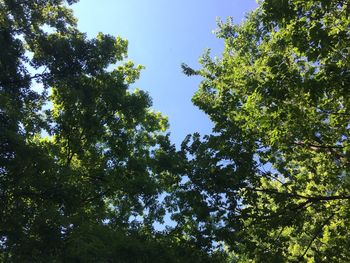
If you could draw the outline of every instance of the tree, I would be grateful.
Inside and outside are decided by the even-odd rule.
[[[200,262],[212,262],[213,257],[193,248],[190,244],[167,238],[167,232],[157,232],[153,226],[154,222],[162,222],[165,211],[158,199],[176,179],[167,171],[166,163],[174,149],[166,133],[167,119],[159,113],[150,110],[151,99],[145,92],[136,89],[132,91],[128,88],[139,76],[142,66],[134,66],[133,61],[125,62],[128,41],[99,33],[95,39],[89,39],[77,29],[75,17],[64,0],[0,0],[0,190],[0,260],[6,262],[187,262],[196,260]],[[115,70],[108,70],[114,64]]]
[[[237,26],[231,21],[219,22],[218,37],[225,40],[225,48],[221,58],[212,60],[208,51],[201,59],[202,68],[196,71],[183,64],[184,72],[190,75],[196,74],[202,76],[203,80],[193,98],[193,103],[207,114],[214,124],[213,134],[202,137],[197,134],[187,137],[182,146],[182,156],[188,158],[181,173],[183,178],[168,201],[174,212],[173,219],[178,222],[177,231],[185,234],[202,249],[213,250],[213,244],[223,246],[237,262],[348,262],[350,258],[349,227],[350,187],[349,167],[350,65],[349,57],[350,35],[350,7],[348,1],[337,0],[287,1],[264,0],[260,2],[258,9],[251,13],[243,23]]]

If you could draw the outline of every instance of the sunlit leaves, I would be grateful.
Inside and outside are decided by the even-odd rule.
[[[184,142],[189,165],[183,173],[187,181],[177,195],[179,206],[179,222],[190,221],[204,239],[203,229],[211,229],[208,239],[225,241],[241,263],[249,259],[255,262],[345,262],[349,258],[347,243],[334,248],[333,243],[339,244],[348,221],[343,211],[348,206],[349,194],[348,180],[349,110],[349,94],[346,88],[349,84],[349,37],[349,14],[347,1],[272,1],[261,1],[259,8],[248,16],[245,22],[238,26],[233,25],[231,19],[224,23],[219,21],[217,35],[225,40],[225,48],[221,59],[212,60],[206,51],[200,61],[202,69],[193,71],[187,66],[184,71],[189,75],[196,74],[202,76],[203,80],[193,98],[194,104],[204,111],[214,123],[214,135]],[[204,219],[196,208],[201,206],[201,202],[211,210],[209,218]],[[329,229],[343,222],[343,227],[329,235]],[[226,188],[217,188],[221,182],[225,178]],[[210,204],[222,196],[220,203]],[[219,222],[213,229],[212,220]],[[231,235],[222,235],[225,231]],[[341,254],[337,259],[335,253]]]

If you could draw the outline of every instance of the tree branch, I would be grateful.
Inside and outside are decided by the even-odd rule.
[[[350,195],[345,195],[325,196],[318,195],[314,196],[307,196],[295,193],[283,192],[279,192],[278,190],[272,189],[265,189],[259,188],[247,187],[246,189],[253,191],[260,192],[271,193],[269,194],[283,195],[294,198],[303,199],[304,199],[308,200],[312,202],[323,201],[342,200],[350,200]]]
[[[332,213],[324,222],[319,228],[314,235],[310,241],[307,247],[301,256],[298,257],[299,261],[301,261],[307,253],[311,246],[315,240],[322,232],[324,227],[328,224],[329,224],[330,220],[335,216],[335,213]]]

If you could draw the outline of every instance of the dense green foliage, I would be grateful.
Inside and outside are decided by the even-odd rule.
[[[153,223],[162,222],[165,211],[158,201],[171,178],[165,176],[164,157],[171,149],[168,137],[164,132],[168,126],[166,118],[150,109],[151,101],[147,94],[139,90],[130,91],[127,87],[138,78],[142,67],[125,61],[128,41],[101,34],[90,40],[76,28],[76,22],[68,5],[62,0],[32,0],[28,1],[0,0],[0,7],[0,163],[0,262],[183,262],[213,258],[194,249],[184,241],[180,244],[176,239],[168,238],[154,230]],[[108,70],[114,65],[115,70]]]
[[[234,25],[231,20],[219,23],[217,36],[225,41],[225,50],[220,59],[212,59],[208,51],[201,59],[202,69],[196,70],[183,65],[186,75],[199,75],[204,79],[193,98],[193,103],[206,113],[214,124],[213,134],[202,137],[198,134],[187,136],[178,151],[168,139],[166,118],[150,109],[151,100],[145,92],[128,88],[139,76],[142,67],[125,60],[127,53],[127,40],[102,34],[91,40],[77,29],[75,19],[68,5],[76,1],[50,0],[0,0],[0,262],[343,262],[349,262],[350,190],[349,164],[350,94],[350,6],[346,0],[266,0],[240,25]],[[176,225],[161,231],[155,229],[155,223],[163,223],[168,212]]]
[[[201,59],[202,69],[196,71],[183,64],[184,72],[189,75],[198,74],[204,78],[192,101],[208,115],[215,125],[212,135],[201,138],[196,134],[183,143],[183,151],[190,157],[184,172],[188,178],[174,194],[173,203],[177,203],[180,212],[173,216],[182,225],[187,225],[187,233],[206,247],[211,247],[213,241],[222,242],[238,262],[350,262],[349,228],[350,172],[349,160],[350,152],[349,138],[350,120],[350,9],[349,2],[340,0],[286,1],[265,0],[261,2],[259,8],[248,16],[246,21],[237,27],[230,21],[224,23],[220,22],[217,36],[225,40],[225,50],[221,58],[212,60],[207,52]]]

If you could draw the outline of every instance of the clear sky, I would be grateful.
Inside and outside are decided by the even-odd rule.
[[[133,86],[149,92],[153,100],[153,108],[161,112],[169,118],[172,141],[179,145],[186,135],[197,131],[204,135],[210,133],[212,126],[207,116],[196,108],[191,102],[191,98],[197,88],[200,81],[200,77],[188,77],[183,74],[180,66],[183,62],[194,68],[198,68],[198,59],[206,48],[211,48],[213,56],[219,56],[223,48],[223,41],[216,38],[212,32],[216,27],[216,18],[219,17],[223,20],[232,15],[235,23],[241,22],[246,14],[257,6],[256,0],[122,0],[82,0],[77,4],[73,5],[75,15],[78,19],[78,26],[80,30],[87,33],[89,37],[95,37],[98,32],[119,36],[129,40],[128,58],[133,60],[135,64],[142,64],[147,68],[142,71],[140,80]]]

